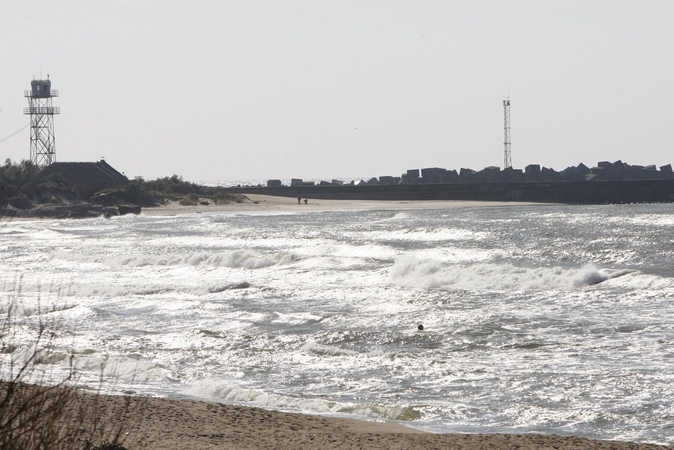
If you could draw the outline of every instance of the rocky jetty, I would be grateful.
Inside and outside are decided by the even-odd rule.
[[[674,202],[674,173],[670,164],[658,168],[654,165],[644,166],[627,164],[621,161],[611,162],[603,161],[592,167],[581,164],[558,171],[535,164],[528,165],[523,169],[488,167],[478,171],[462,167],[459,171],[440,168],[410,169],[398,177],[383,176],[347,183],[338,180],[322,181],[318,184],[293,178],[289,186],[285,186],[278,180],[269,180],[267,187],[247,186],[223,189],[233,193],[270,195],[321,199],[388,200],[460,200],[537,202],[582,204]]]
[[[411,169],[399,176],[378,176],[352,183],[356,185],[415,185],[420,184],[503,183],[541,182],[630,180],[657,180],[674,178],[674,173],[670,164],[658,168],[654,165],[643,166],[639,165],[630,165],[619,160],[612,163],[607,161],[598,162],[596,166],[589,167],[582,163],[576,166],[572,166],[560,171],[534,164],[530,164],[523,169],[515,169],[511,167],[502,170],[498,167],[490,166],[478,171],[468,168],[461,168],[461,170],[438,168]],[[301,179],[295,178],[290,182],[291,187],[312,186],[315,182],[306,182]],[[276,179],[267,181],[267,187],[283,187],[281,180]],[[342,181],[333,179],[332,181],[321,181],[319,185],[344,185]]]

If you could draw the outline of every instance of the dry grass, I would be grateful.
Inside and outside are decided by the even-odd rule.
[[[81,449],[93,449],[105,445],[120,444],[124,429],[119,424],[124,424],[124,418],[129,412],[129,401],[121,408],[110,411],[105,404],[105,396],[99,395],[85,399],[81,391],[60,386],[45,386],[31,385],[18,382],[3,382],[0,388],[2,399],[0,403],[0,448],[4,450]],[[109,428],[108,423],[117,423],[117,427]]]
[[[178,203],[182,206],[195,206],[197,205],[199,201],[199,197],[197,194],[192,193],[185,195]]]
[[[0,409],[0,450],[123,450],[122,440],[127,422],[132,413],[130,399],[109,405],[104,395],[93,395],[74,388],[78,378],[72,353],[64,360],[52,352],[54,328],[58,323],[44,319],[47,314],[39,306],[30,312],[22,312],[18,306],[21,295],[20,282],[14,284],[13,295],[4,305],[4,316],[0,325]],[[59,375],[48,363],[60,359],[67,369]],[[26,346],[25,335],[17,332],[18,328],[29,329],[32,335],[30,344]],[[97,391],[101,392],[106,382],[101,374]],[[140,403],[134,408],[143,407]],[[50,313],[58,310],[51,308]]]

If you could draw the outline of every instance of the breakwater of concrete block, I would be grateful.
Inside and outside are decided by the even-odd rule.
[[[583,164],[569,167],[560,172],[532,163],[522,170],[509,167],[503,170],[497,167],[488,167],[480,171],[463,168],[459,171],[440,168],[409,169],[399,177],[387,176],[373,177],[367,180],[345,182],[338,180],[314,182],[295,178],[286,186],[279,180],[268,180],[267,186],[239,186],[227,189],[234,193],[254,193],[279,196],[324,199],[401,200],[457,200],[533,202],[583,204],[674,202],[674,172],[670,164],[658,168],[654,165],[630,165],[619,160],[612,163],[603,161],[591,168]]]
[[[321,199],[362,200],[447,200],[502,201],[581,204],[648,203],[674,203],[674,178],[654,180],[562,181],[542,182],[482,183],[454,183],[379,185],[372,184],[356,185],[305,185],[272,187],[256,186],[224,188],[212,188],[233,193],[254,194]]]

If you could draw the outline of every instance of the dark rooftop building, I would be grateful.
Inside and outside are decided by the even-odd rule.
[[[116,170],[103,160],[96,162],[59,162],[53,163],[41,170],[34,181],[34,183],[39,183],[45,180],[53,174],[59,174],[67,180],[70,186],[82,194],[88,195],[94,192],[105,189],[117,188],[126,185],[129,181],[126,176]]]

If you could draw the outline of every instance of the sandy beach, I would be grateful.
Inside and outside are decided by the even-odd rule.
[[[122,430],[120,443],[128,450],[152,449],[156,450],[183,449],[289,449],[463,449],[468,450],[491,449],[607,449],[618,450],[637,449],[642,450],[668,448],[656,445],[594,440],[554,435],[526,434],[440,434],[426,433],[399,424],[381,423],[272,411],[256,408],[194,401],[84,394],[80,398],[85,407],[79,410],[91,411],[90,416],[100,418],[98,435],[110,436],[111,430]]]
[[[203,204],[191,206],[180,205],[178,201],[172,201],[160,206],[142,208],[141,215],[148,216],[171,216],[197,214],[242,213],[259,213],[263,214],[307,212],[313,211],[382,210],[444,209],[466,207],[489,207],[545,205],[538,203],[514,202],[463,201],[449,200],[419,201],[347,200],[307,199],[307,203],[298,203],[297,198],[293,198],[252,194],[246,194],[244,202],[236,203],[216,204],[206,198],[199,199]],[[28,210],[9,209],[0,213],[0,221],[24,221],[60,219],[79,219],[100,217],[105,214],[105,207],[93,205],[53,205],[47,204]],[[117,214],[115,206],[110,208],[113,216]]]
[[[443,200],[427,201],[393,201],[371,200],[347,200],[307,199],[306,205],[303,198],[301,204],[294,198],[250,194],[246,194],[247,201],[240,203],[218,204],[211,203],[207,205],[183,206],[176,202],[171,202],[163,206],[143,208],[141,214],[149,216],[170,216],[184,214],[234,212],[297,212],[343,210],[400,210],[457,208],[462,207],[484,207],[537,205],[536,203],[514,202],[494,202]]]

